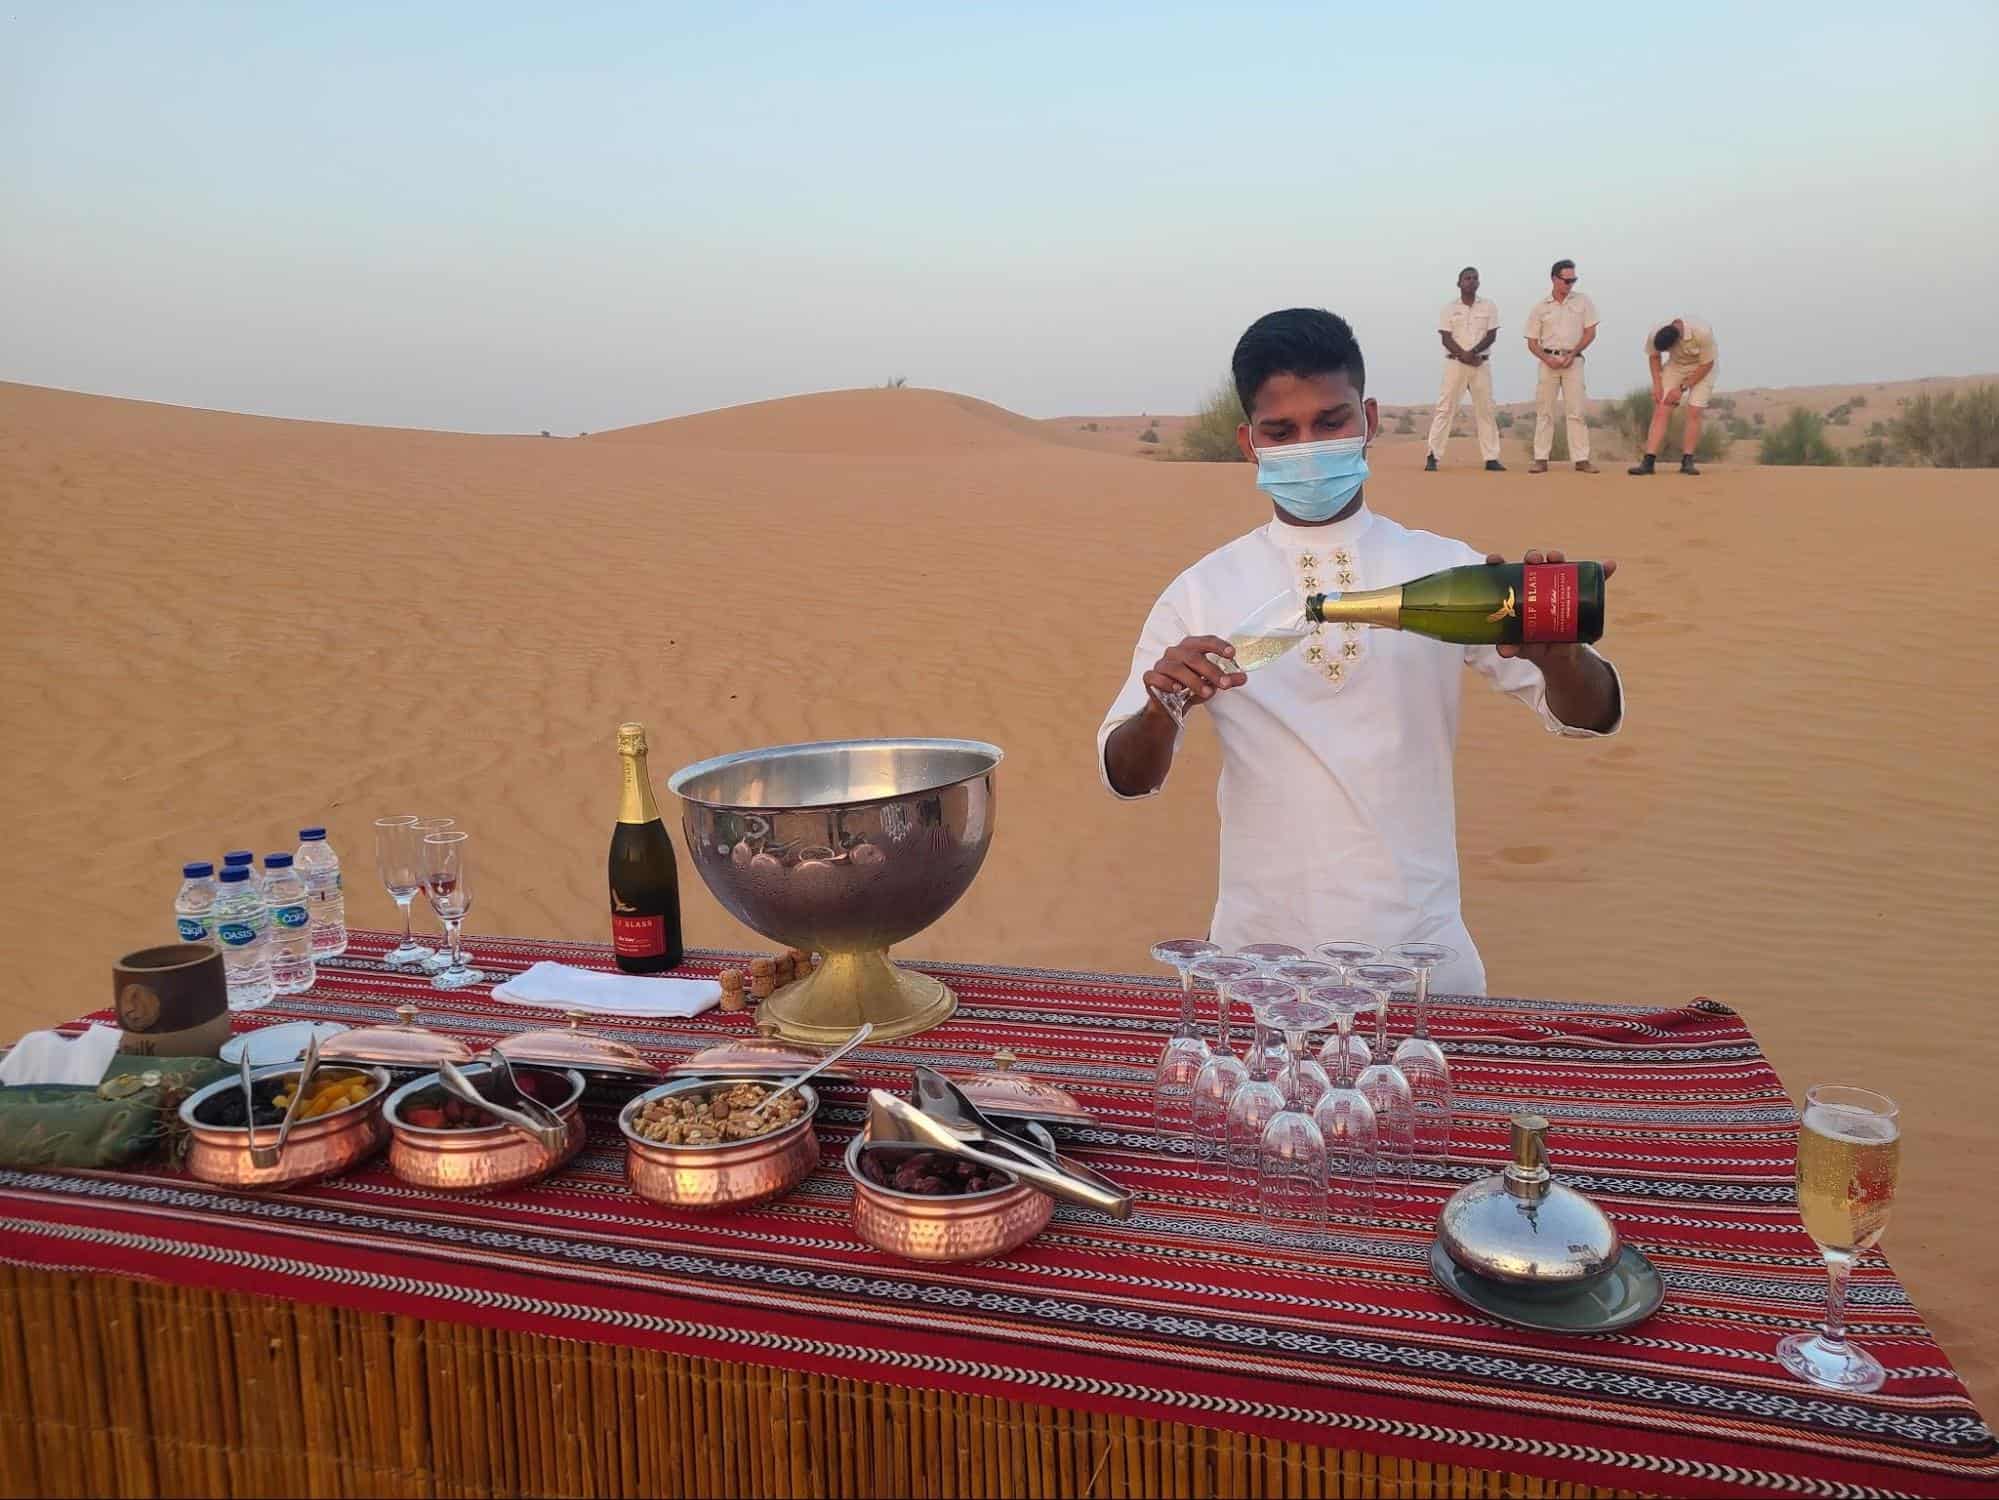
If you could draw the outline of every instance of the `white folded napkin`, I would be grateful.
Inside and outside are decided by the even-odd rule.
[[[0,1063],[0,1085],[46,1084],[97,1085],[117,1052],[122,1033],[116,1028],[95,1024],[73,1040],[49,1029],[25,1034]]]
[[[517,1004],[587,1011],[606,1015],[685,1018],[700,1014],[720,1003],[721,989],[715,981],[605,973],[542,960],[491,991],[493,998]]]

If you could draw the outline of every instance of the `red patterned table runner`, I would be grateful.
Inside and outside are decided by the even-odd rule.
[[[940,964],[962,1005],[944,1028],[865,1051],[867,1081],[906,1092],[909,1062],[979,1067],[1002,1045],[1099,1115],[1070,1146],[1142,1194],[1140,1213],[1122,1225],[1064,1206],[1047,1232],[1007,1259],[929,1270],[881,1257],[853,1236],[839,1155],[862,1113],[858,1088],[833,1088],[822,1111],[822,1168],[786,1199],[753,1212],[705,1217],[651,1206],[629,1194],[610,1106],[593,1110],[591,1139],[570,1169],[533,1189],[487,1199],[448,1198],[402,1185],[381,1164],[333,1182],[272,1196],[217,1191],[171,1172],[89,1176],[0,1171],[0,1261],[117,1274],[1198,1424],[1401,1456],[1666,1493],[1994,1494],[1999,1451],[1965,1390],[1881,1257],[1870,1256],[1851,1283],[1852,1331],[1890,1371],[1876,1397],[1829,1396],[1794,1381],[1770,1357],[1777,1339],[1817,1316],[1825,1278],[1791,1200],[1794,1110],[1741,1019],[1710,1001],[1663,1013],[1565,1002],[1440,999],[1432,1019],[1461,1099],[1453,1161],[1433,1169],[1367,1233],[1341,1232],[1327,1255],[1264,1247],[1177,1141],[1159,1150],[1149,1128],[1150,1067],[1177,1008],[1177,993],[1150,979]],[[1507,1116],[1526,1106],[1550,1115],[1563,1178],[1596,1197],[1669,1282],[1666,1308],[1628,1333],[1587,1339],[1514,1332],[1481,1318],[1433,1286],[1425,1265],[1435,1211],[1451,1190],[1504,1160]],[[560,1018],[384,969],[385,936],[363,932],[313,990],[249,1017],[258,1025],[305,1016],[366,1025],[413,1001],[427,1024],[480,1041]],[[612,1021],[597,1028],[668,1062],[751,1022],[714,1012],[692,1021]],[[497,978],[544,958],[609,967],[600,946],[480,939],[472,958]],[[724,956],[696,954],[687,972],[712,974]]]

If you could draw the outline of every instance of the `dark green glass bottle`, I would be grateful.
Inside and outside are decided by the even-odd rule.
[[[1604,575],[1600,562],[1466,565],[1427,575],[1398,586],[1338,594],[1314,594],[1307,599],[1307,619],[1327,623],[1349,622],[1409,631],[1459,645],[1594,642],[1602,637],[1604,620]]]

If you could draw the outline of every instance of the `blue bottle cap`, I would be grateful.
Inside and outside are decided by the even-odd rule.
[[[291,853],[271,853],[264,858],[264,866],[266,870],[291,868],[295,859]]]
[[[315,841],[324,840],[326,836],[326,829],[322,826],[302,827],[298,833],[302,841]]]
[[[189,879],[207,878],[212,876],[214,872],[214,867],[212,863],[207,861],[186,862],[182,868],[184,878]]]
[[[251,873],[249,867],[242,865],[232,865],[223,870],[219,878],[222,883],[238,883],[247,881]]]
[[[236,866],[246,866],[254,863],[254,856],[252,852],[247,850],[228,851],[224,857],[224,864],[225,868]]]

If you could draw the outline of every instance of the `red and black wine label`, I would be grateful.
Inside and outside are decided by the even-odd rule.
[[[665,919],[663,915],[638,916],[613,914],[612,919],[613,952],[622,957],[658,957],[666,952]]]
[[[1580,590],[1578,565],[1564,564],[1523,564],[1521,610],[1522,640],[1529,643],[1550,642],[1575,642],[1578,638]]]

